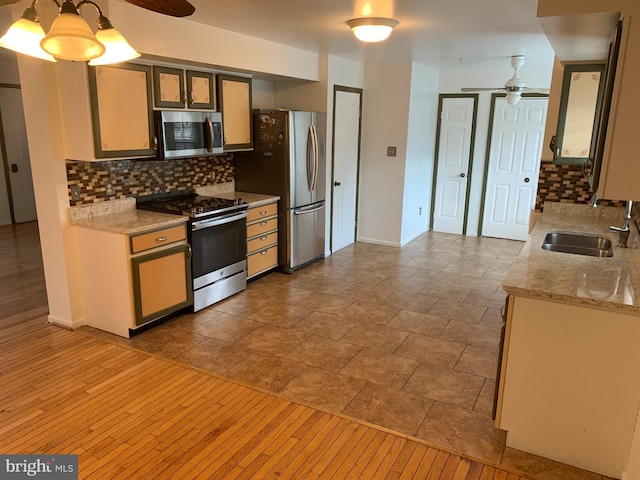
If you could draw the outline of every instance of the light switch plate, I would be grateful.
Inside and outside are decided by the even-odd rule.
[[[393,146],[388,146],[387,149],[387,156],[390,157],[395,157],[397,152],[397,147]]]

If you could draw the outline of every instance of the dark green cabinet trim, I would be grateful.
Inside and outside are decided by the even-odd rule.
[[[222,121],[223,133],[225,130],[225,108],[223,82],[228,81],[243,83],[248,84],[248,108],[246,113],[246,117],[249,127],[249,141],[245,143],[239,143],[233,144],[224,142],[224,151],[233,151],[252,150],[254,146],[253,141],[253,130],[252,107],[252,79],[247,77],[238,77],[230,75],[218,74],[217,77],[217,86],[216,90],[218,111],[222,112]]]
[[[160,108],[185,108],[185,97],[184,74],[184,70],[180,69],[161,66],[153,66],[153,80],[154,102],[155,107]],[[163,100],[161,95],[160,74],[173,75],[178,78],[180,96],[180,100]]]
[[[155,145],[155,131],[153,118],[152,89],[152,74],[150,66],[130,63],[123,63],[125,64],[101,66],[88,66],[88,72],[89,88],[94,144],[95,158],[142,157],[156,156]],[[97,84],[96,71],[97,68],[106,68],[131,70],[145,73],[147,100],[147,118],[149,130],[149,148],[143,149],[111,150],[106,151],[102,149],[102,144]],[[131,119],[125,118],[121,118],[124,126]]]
[[[186,70],[187,88],[187,103],[189,108],[215,110],[214,82],[214,77],[213,73]],[[204,78],[209,80],[209,102],[199,102],[197,103],[192,101],[192,80],[195,78]]]

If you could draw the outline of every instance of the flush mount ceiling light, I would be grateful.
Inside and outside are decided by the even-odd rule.
[[[17,52],[51,61],[58,59],[77,61],[86,61],[91,60],[90,64],[99,65],[117,63],[139,57],[139,53],[132,48],[118,31],[114,29],[97,4],[89,0],[82,0],[75,6],[71,0],[64,0],[62,5],[56,0],[52,0],[59,6],[59,14],[54,21],[48,34],[45,34],[40,24],[36,6],[38,0],[33,0],[32,5],[26,9],[21,19],[14,23],[0,40],[0,46]],[[93,5],[98,11],[97,26],[97,33],[94,35],[90,27],[80,15],[79,8],[88,4]]]
[[[347,23],[352,30],[356,38],[364,42],[378,42],[387,39],[398,22],[394,19],[377,17],[366,17],[348,20]]]

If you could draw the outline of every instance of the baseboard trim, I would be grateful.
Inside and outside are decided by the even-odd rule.
[[[47,318],[49,323],[58,326],[71,330],[76,329],[84,325],[84,322],[80,321],[73,322],[50,314]]]
[[[359,242],[375,244],[379,245],[396,247],[400,248],[401,244],[397,242],[390,242],[377,239],[365,238],[360,237],[357,241]]]

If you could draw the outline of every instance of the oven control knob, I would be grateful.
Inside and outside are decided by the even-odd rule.
[[[236,205],[240,205],[244,204],[244,202],[242,198],[240,196],[236,201]]]

